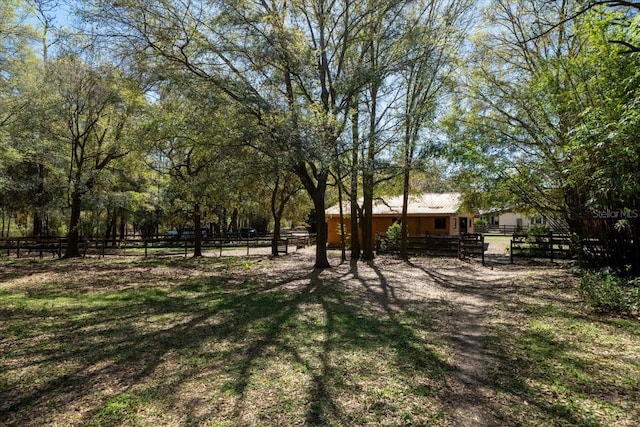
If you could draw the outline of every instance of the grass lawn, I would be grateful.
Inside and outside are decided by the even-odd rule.
[[[598,317],[583,310],[576,298],[574,283],[568,272],[505,266],[504,272],[453,260],[414,259],[410,265],[391,258],[379,258],[374,265],[344,264],[325,271],[313,271],[311,257],[302,253],[275,260],[264,258],[149,259],[123,258],[72,260],[0,260],[0,425],[155,425],[457,425],[473,419],[476,425],[635,425],[640,416],[640,321]]]

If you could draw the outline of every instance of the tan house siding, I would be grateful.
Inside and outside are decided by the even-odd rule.
[[[425,193],[420,195],[416,195],[409,198],[407,224],[409,235],[456,235],[461,233],[461,221],[468,223],[466,232],[470,233],[474,232],[473,222],[474,214],[459,212],[463,197],[458,193]],[[385,234],[390,226],[401,218],[402,206],[402,196],[378,198],[373,207],[372,225],[374,234]],[[326,210],[328,238],[329,245],[338,245],[341,240],[340,235],[339,206],[337,205]],[[345,215],[344,220],[344,225],[346,241],[350,241],[351,232],[349,215]],[[343,212],[350,212],[350,208],[346,202],[343,206]]]

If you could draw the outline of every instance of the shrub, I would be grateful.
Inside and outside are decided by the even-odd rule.
[[[398,248],[400,244],[401,236],[402,229],[400,223],[395,222],[387,229],[386,236],[387,237],[386,244],[386,249]]]
[[[610,269],[605,269],[595,272],[587,272],[583,274],[580,284],[580,295],[584,301],[590,305],[596,311],[604,313],[633,314],[637,312],[640,307],[640,279],[624,279],[612,273]]]
[[[537,236],[546,235],[550,232],[549,231],[548,227],[544,225],[531,225],[527,230],[527,235],[530,236]]]

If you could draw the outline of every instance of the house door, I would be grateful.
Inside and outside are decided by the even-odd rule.
[[[464,217],[460,217],[462,218],[459,218],[460,229],[460,233],[465,234],[463,233],[467,233],[468,227],[468,218]]]

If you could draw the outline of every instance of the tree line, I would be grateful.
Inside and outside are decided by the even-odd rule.
[[[317,225],[316,268],[328,267],[324,211],[328,204],[346,202],[344,216],[352,222],[349,247],[343,240],[342,258],[373,259],[372,207],[374,199],[384,192],[403,192],[405,202],[413,190],[461,189],[471,210],[509,205],[529,208],[566,222],[578,242],[597,234],[606,243],[609,265],[639,274],[638,208],[637,55],[631,48],[637,39],[637,5],[624,2],[593,2],[528,0],[476,2],[472,0],[300,0],[78,1],[73,3],[74,29],[62,29],[56,23],[56,0],[10,1],[2,6],[0,69],[0,181],[3,211],[28,212],[34,235],[50,227],[56,211],[73,244],[85,227],[101,222],[104,233],[113,233],[118,214],[135,213],[140,224],[159,222],[158,213],[184,212],[197,231],[203,218],[238,208],[268,216],[277,237],[283,217],[301,217],[312,207]],[[606,219],[601,212],[617,212]]]

